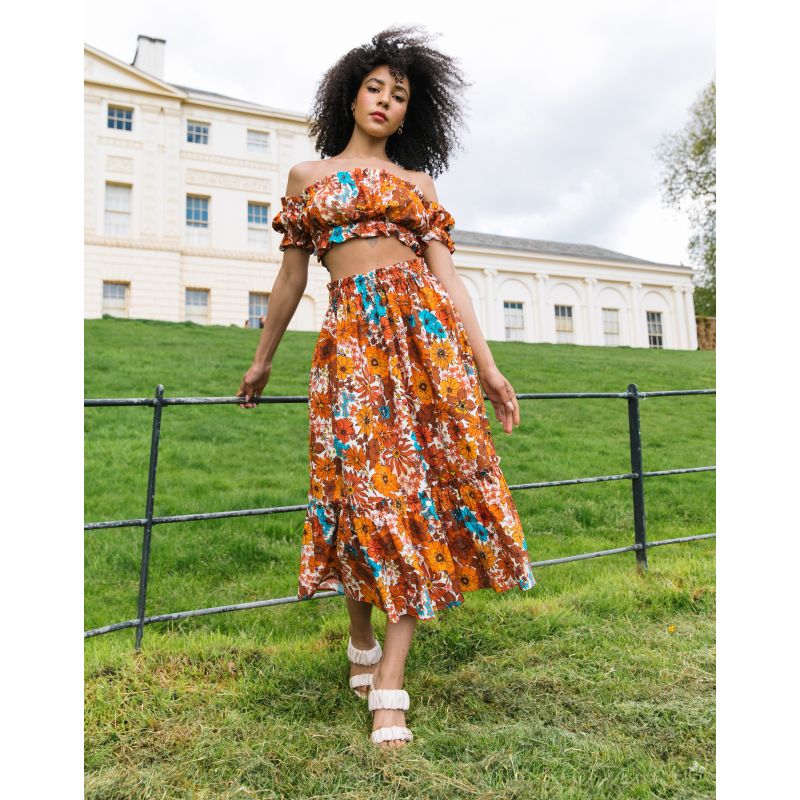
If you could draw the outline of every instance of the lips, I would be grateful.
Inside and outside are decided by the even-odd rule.
[[[373,118],[378,119],[382,121],[386,121],[386,117],[382,114],[379,112],[374,112],[369,115],[373,117]]]

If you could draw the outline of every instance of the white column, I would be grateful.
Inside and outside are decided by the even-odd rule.
[[[640,318],[640,298],[639,294],[642,284],[636,281],[627,283],[631,290],[631,300],[630,317],[631,321],[630,328],[630,334],[631,338],[630,345],[633,347],[643,347],[647,346],[647,337],[642,335],[643,327]]]
[[[538,324],[537,320],[538,314],[536,310],[535,301],[524,303],[525,317],[525,329],[524,342],[533,342],[537,341],[536,333]],[[528,289],[531,297],[536,297],[536,288],[532,275],[526,275],[523,282]]]
[[[549,326],[551,318],[548,316],[546,302],[549,274],[542,272],[537,272],[535,276],[538,282],[537,293],[538,322],[537,327],[537,341],[544,342],[552,341]]]
[[[595,288],[598,282],[596,278],[590,277],[584,279],[586,299],[584,317],[584,323],[587,331],[585,344],[590,345],[597,345],[602,343],[602,339],[599,335],[597,322],[598,314],[595,305]]]
[[[673,292],[674,318],[675,338],[674,347],[677,349],[688,349],[687,336],[687,328],[685,320],[685,306],[682,295],[682,287],[676,285],[671,287]]]
[[[486,327],[485,338],[493,340],[505,338],[496,334],[497,326],[497,318],[498,312],[496,306],[494,286],[497,270],[493,268],[483,268],[485,286],[486,306],[487,310],[486,315]]]
[[[689,349],[696,350],[698,346],[696,317],[695,315],[693,299],[693,287],[684,287],[683,291],[684,299],[684,305],[686,313],[687,323],[687,331],[689,343]]]

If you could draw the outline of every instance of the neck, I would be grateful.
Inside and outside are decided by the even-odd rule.
[[[338,154],[339,158],[382,161],[384,162],[389,160],[386,153],[386,137],[374,137],[367,134],[357,126],[356,126],[349,142],[342,152]]]

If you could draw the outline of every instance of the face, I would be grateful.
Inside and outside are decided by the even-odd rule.
[[[389,136],[400,127],[405,117],[410,97],[410,88],[407,77],[393,78],[387,65],[380,65],[369,72],[362,81],[354,106],[356,122],[366,131],[377,136]]]

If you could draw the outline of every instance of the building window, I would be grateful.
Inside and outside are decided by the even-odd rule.
[[[269,152],[269,134],[266,132],[248,129],[247,134],[247,147],[248,151],[257,152],[265,154]]]
[[[264,203],[248,202],[248,247],[253,250],[258,250],[266,253],[268,244],[269,218],[269,205]]]
[[[574,340],[574,334],[572,306],[560,305],[555,305],[556,339],[556,343],[572,343]]]
[[[209,240],[209,197],[186,194],[186,231],[185,240],[188,245],[207,245]]]
[[[129,284],[125,282],[103,281],[103,290],[102,313],[120,317],[128,317],[128,308]]]
[[[504,310],[505,336],[505,340],[517,340],[524,341],[524,315],[522,302],[508,301],[504,301],[503,306]]]
[[[602,308],[602,312],[604,343],[607,346],[616,346],[620,344],[619,314],[619,310],[615,308]]]
[[[105,196],[105,212],[104,231],[106,236],[129,236],[131,232],[131,207],[132,185],[127,185],[107,182]]]
[[[209,289],[186,288],[186,293],[185,302],[186,320],[196,322],[202,324],[206,324],[209,320]]]
[[[268,308],[269,295],[265,293],[259,293],[251,292],[249,295],[249,314],[248,323],[250,328],[257,328],[261,327],[261,318],[266,317]]]
[[[209,198],[207,197],[192,195],[187,195],[186,216],[186,224],[190,227],[208,228],[209,216]]]
[[[132,121],[133,109],[124,107],[109,105],[107,111],[107,127],[111,129],[130,131],[132,130]]]
[[[207,145],[209,136],[209,125],[206,123],[188,121],[187,126],[187,142]]]
[[[662,313],[655,311],[646,311],[649,347],[654,348],[663,348],[663,336]]]

